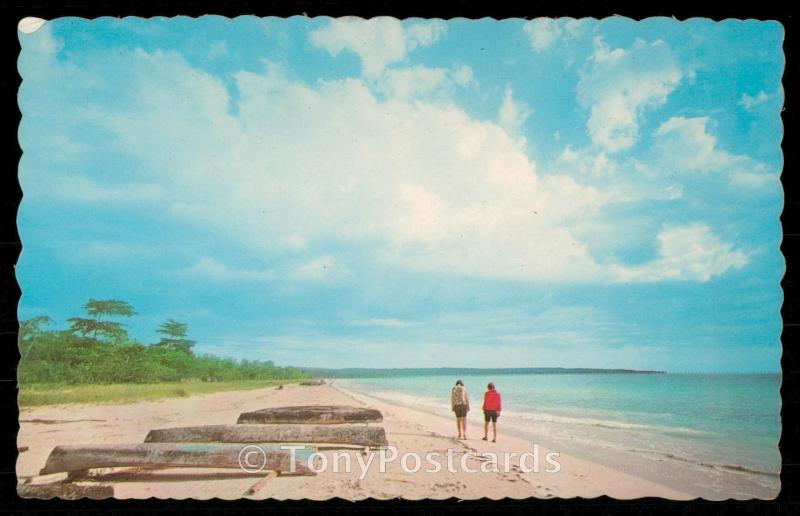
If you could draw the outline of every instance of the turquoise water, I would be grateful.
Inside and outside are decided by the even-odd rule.
[[[780,455],[777,447],[780,436],[780,375],[668,374],[583,374],[483,375],[462,375],[469,392],[473,408],[471,419],[478,421],[485,384],[492,380],[503,395],[503,424],[534,435],[540,432],[559,443],[575,442],[575,438],[610,449],[617,448],[631,452],[642,451],[702,465],[713,465],[775,474],[780,471]],[[342,382],[362,391],[449,416],[449,392],[456,379],[448,376],[416,376],[355,379]]]

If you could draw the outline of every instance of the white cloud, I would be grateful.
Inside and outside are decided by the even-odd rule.
[[[578,37],[582,32],[583,21],[574,19],[537,18],[524,24],[523,29],[528,37],[532,49],[537,52],[541,52],[550,48],[560,40],[569,40]]]
[[[229,52],[226,40],[221,40],[210,45],[207,55],[208,60],[215,60],[229,56]]]
[[[748,256],[744,252],[734,249],[732,245],[721,240],[707,225],[697,223],[688,225],[666,229],[658,234],[659,250],[659,258],[638,267],[618,267],[619,279],[625,281],[698,280],[705,282],[731,269],[740,269],[749,262]]]
[[[779,174],[771,174],[762,172],[756,172],[744,170],[735,170],[731,176],[731,184],[745,188],[761,188],[772,185],[774,188],[781,188]]]
[[[601,191],[616,205],[627,203],[640,203],[644,201],[673,201],[684,197],[684,187],[682,181],[677,181],[673,170],[667,173],[662,169],[656,167],[652,160],[645,161],[629,156],[613,156],[601,147],[589,146],[579,150],[566,145],[554,166],[559,171],[570,174]],[[626,222],[617,218],[610,220],[584,220],[580,225],[583,229],[577,233],[589,241],[593,248],[641,240],[644,236],[619,231],[618,227]],[[596,224],[607,226],[610,230],[607,235],[601,236],[596,229]]]
[[[447,31],[447,24],[442,20],[431,20],[431,21],[416,23],[410,26],[406,30],[407,45],[410,51],[418,46],[425,47],[437,42]]]
[[[258,282],[274,280],[276,276],[274,271],[270,270],[246,269],[240,269],[232,268],[217,259],[210,257],[201,257],[192,266],[179,270],[178,273],[184,276],[216,281],[231,281]]]
[[[656,152],[655,159],[671,172],[687,172],[713,173],[725,176],[733,186],[748,188],[759,188],[775,184],[779,179],[778,173],[770,172],[765,164],[757,162],[748,156],[732,154],[721,148],[717,138],[707,130],[713,121],[707,117],[686,118],[682,117],[672,117],[665,122],[655,131],[653,145]]]
[[[559,37],[562,30],[557,20],[549,18],[537,18],[524,24],[523,29],[529,38],[531,46],[535,51],[541,51],[550,47]]]
[[[654,133],[655,145],[664,161],[678,167],[679,169],[701,171],[717,170],[732,165],[738,158],[719,148],[716,137],[708,132],[709,118],[705,117],[688,118],[677,116],[669,119],[660,126]]]
[[[585,25],[586,21],[585,19],[571,19],[567,18],[563,28],[567,31],[566,32],[571,38],[575,38],[581,35]]]
[[[350,322],[351,325],[358,326],[385,328],[402,328],[411,326],[415,324],[414,322],[402,320],[394,318],[372,318],[364,320],[355,320]]]
[[[36,177],[33,184],[28,188],[28,179],[21,180],[23,189],[29,191],[31,195],[41,195],[51,198],[70,202],[89,203],[130,203],[154,201],[162,198],[165,192],[162,185],[154,183],[132,183],[108,186],[98,184],[93,180],[76,174],[72,176],[54,175],[49,176],[46,181],[42,178]]]
[[[233,76],[239,94],[236,115],[230,113],[228,93],[220,80],[191,67],[177,54],[136,52],[123,65],[138,77],[130,102],[108,108],[92,116],[117,136],[116,145],[141,159],[138,171],[143,177],[158,177],[169,199],[181,199],[168,207],[173,215],[236,239],[269,257],[277,249],[303,253],[273,270],[233,269],[211,258],[203,258],[184,272],[222,279],[263,281],[276,276],[298,280],[334,281],[369,263],[455,275],[543,281],[591,281],[618,278],[619,272],[612,266],[596,262],[574,229],[594,217],[617,194],[583,184],[564,173],[541,173],[514,136],[497,123],[475,119],[449,102],[439,103],[399,97],[380,101],[361,80],[321,81],[312,86],[287,78],[277,66],[268,66],[263,73],[239,72]],[[648,280],[653,274],[628,272],[631,281]],[[161,70],[169,70],[170,81],[163,80]]]
[[[587,69],[581,72],[578,87],[578,100],[592,112],[586,126],[593,142],[611,152],[616,152],[630,148],[638,141],[639,122],[645,110],[665,104],[668,96],[679,84],[683,74],[668,44],[659,40],[649,44],[639,38],[629,49],[611,49],[599,36],[595,41],[595,50],[590,58]]]
[[[607,153],[601,150],[595,153],[591,153],[584,150],[580,150],[576,151],[567,145],[559,156],[559,161],[567,166],[572,170],[581,175],[599,178],[605,178],[615,176],[618,170],[618,165],[616,161],[608,156]]]
[[[295,264],[283,264],[277,268],[264,269],[246,268],[234,268],[213,257],[202,257],[190,266],[176,271],[181,276],[224,282],[270,282],[290,280],[322,282],[333,282],[354,274],[348,268],[329,255],[324,255]]]
[[[378,90],[388,97],[408,99],[409,98],[428,95],[440,89],[448,84],[448,70],[441,68],[431,68],[420,65],[412,67],[388,70],[381,79],[378,85]]]
[[[344,50],[356,53],[361,61],[363,74],[366,78],[374,80],[381,76],[387,65],[402,61],[408,53],[418,47],[428,46],[436,42],[446,31],[446,24],[440,20],[416,23],[405,28],[397,18],[379,17],[367,20],[353,17],[344,17],[330,20],[328,25],[311,33],[310,38],[312,44],[327,51],[334,57]]]
[[[513,136],[521,136],[523,133],[522,129],[524,124],[533,112],[532,109],[524,102],[513,99],[513,92],[510,86],[507,86],[505,92],[498,114],[498,123]]]
[[[388,69],[376,82],[376,89],[387,97],[407,100],[415,98],[436,96],[437,100],[449,100],[453,93],[455,86],[466,88],[472,87],[477,88],[477,82],[474,78],[472,70],[469,66],[463,65],[452,69],[427,67],[421,64],[409,67]]]
[[[767,101],[772,97],[764,92],[766,91],[760,90],[755,96],[751,96],[746,93],[743,94],[739,103],[739,104],[747,110],[750,111],[754,110],[754,108],[762,104]]]
[[[464,87],[477,86],[477,81],[475,80],[473,71],[471,67],[467,65],[460,65],[453,71],[452,76],[454,82],[460,86]]]
[[[175,137],[183,131],[164,133],[152,130],[162,125],[151,118],[170,118],[175,102],[165,99],[161,108],[133,118],[118,113],[119,131],[138,148],[148,148],[145,158],[153,169],[164,171],[191,191],[174,211],[194,220],[203,219],[257,247],[270,248],[290,234],[302,234],[310,243],[321,238],[361,242],[361,249],[397,266],[448,271],[457,274],[533,278],[586,278],[599,272],[583,245],[570,236],[568,221],[592,214],[602,204],[602,194],[565,176],[539,176],[533,163],[504,129],[494,123],[477,121],[452,105],[394,99],[381,103],[361,81],[353,80],[320,83],[316,89],[288,79],[272,66],[263,74],[242,72],[234,76],[240,93],[239,115],[235,119],[227,112],[226,99],[194,103],[202,110],[189,120],[208,120],[187,128],[193,135],[187,139]],[[186,70],[194,79],[189,95],[203,97],[217,90],[215,79]],[[168,167],[168,163],[181,162],[183,167]],[[187,89],[173,92],[187,97]]]

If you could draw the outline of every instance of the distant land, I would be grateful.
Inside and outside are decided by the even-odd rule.
[[[481,374],[502,375],[559,374],[666,374],[666,371],[648,370],[618,369],[572,368],[551,367],[543,368],[458,368],[454,367],[432,368],[340,368],[342,369],[297,367],[311,376],[325,378],[347,378],[417,376],[448,375],[452,376]]]

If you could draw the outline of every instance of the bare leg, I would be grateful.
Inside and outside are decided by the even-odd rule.
[[[467,430],[467,419],[465,416],[463,419],[462,417],[463,433],[463,438],[465,439],[467,438],[466,434]]]
[[[493,435],[493,442],[496,442],[497,436],[497,423],[493,421],[492,423]]]
[[[457,417],[456,418],[457,430],[458,434],[458,438],[461,438],[462,433],[461,432],[461,418]]]
[[[484,435],[483,440],[487,440],[488,436],[488,428],[489,422],[487,421],[485,421],[484,426]]]

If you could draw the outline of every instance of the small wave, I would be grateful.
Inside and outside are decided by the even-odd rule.
[[[631,452],[643,454],[658,455],[670,459],[703,467],[712,469],[766,476],[773,477],[780,477],[780,472],[762,470],[739,464],[729,464],[708,462],[694,459],[668,452],[663,452],[654,450],[634,449],[627,449]]]
[[[548,413],[514,412],[508,412],[507,415],[511,417],[515,417],[523,420],[544,423],[551,423],[569,425],[577,425],[611,429],[616,430],[644,430],[662,433],[692,436],[708,435],[710,432],[684,427],[674,427],[668,426],[650,425],[639,423],[626,422],[593,418],[580,418],[556,415]]]

